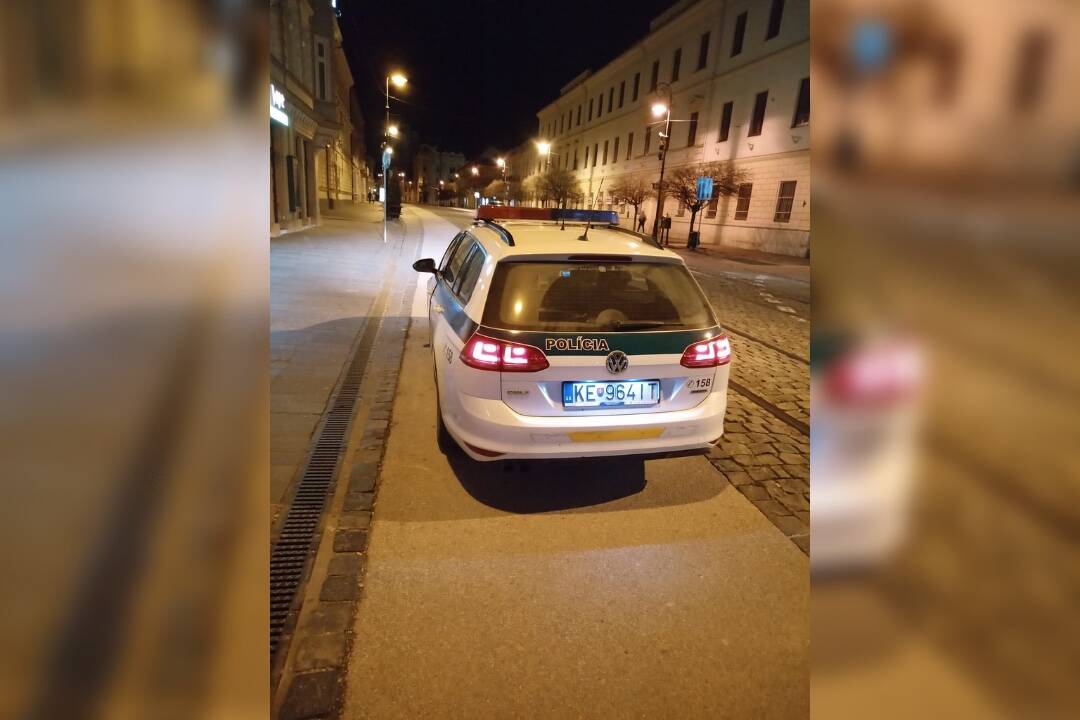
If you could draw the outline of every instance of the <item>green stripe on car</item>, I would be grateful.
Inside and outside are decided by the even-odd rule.
[[[668,354],[681,354],[689,345],[723,334],[718,325],[707,329],[676,331],[642,331],[614,333],[561,333],[526,331],[513,331],[481,326],[478,332],[489,337],[532,345],[542,350],[545,354],[553,356],[572,356],[591,355],[604,356],[615,350],[620,350],[629,355]]]

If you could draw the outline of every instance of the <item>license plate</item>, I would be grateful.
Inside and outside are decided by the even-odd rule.
[[[622,407],[657,405],[660,401],[660,383],[657,379],[643,381],[573,382],[563,382],[563,403],[566,408]]]

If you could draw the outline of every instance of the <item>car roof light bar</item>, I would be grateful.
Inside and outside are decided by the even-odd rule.
[[[618,225],[619,220],[617,212],[613,211],[566,208],[567,209],[494,206],[487,205],[477,208],[476,219],[481,221],[512,220],[559,221],[614,225]]]

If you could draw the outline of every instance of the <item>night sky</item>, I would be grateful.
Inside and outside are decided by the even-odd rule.
[[[411,80],[404,92],[390,89],[405,102],[391,101],[391,114],[400,113],[400,123],[409,140],[398,145],[399,157],[411,155],[414,145],[421,141],[473,158],[491,145],[503,151],[535,136],[539,108],[558,97],[559,89],[586,68],[597,70],[647,34],[649,21],[674,4],[674,0],[551,0],[542,3],[514,0],[444,1],[426,0],[338,0],[344,45],[367,126],[367,154],[375,159],[381,141],[384,107],[384,79],[388,71],[401,68]]]

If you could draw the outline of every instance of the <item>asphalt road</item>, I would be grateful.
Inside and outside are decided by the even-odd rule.
[[[426,320],[416,317],[408,336],[368,548],[367,568],[347,681],[346,717],[489,716],[562,717],[794,717],[809,712],[809,577],[807,556],[703,458],[480,465],[457,453],[444,457],[435,445],[435,406]],[[406,211],[424,223],[425,256],[439,257],[457,227],[469,222],[465,213],[411,208]]]

